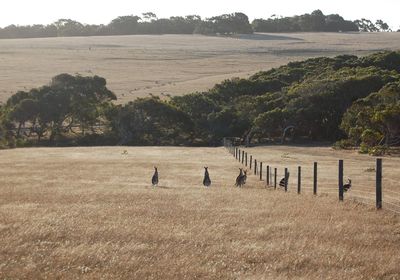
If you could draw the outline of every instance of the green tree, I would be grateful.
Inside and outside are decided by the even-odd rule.
[[[112,123],[113,130],[119,140],[119,144],[126,145],[168,145],[187,144],[191,137],[193,124],[188,116],[183,112],[174,106],[163,101],[158,98],[153,97],[151,98],[140,98],[123,106],[119,107]]]

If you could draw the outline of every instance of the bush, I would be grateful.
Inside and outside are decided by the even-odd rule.
[[[381,146],[376,146],[369,148],[369,154],[373,156],[382,156],[388,153],[389,151],[389,147],[385,145]]]
[[[342,139],[342,140],[335,142],[333,146],[334,149],[346,149],[344,150],[353,149],[356,145],[356,143],[351,139]]]
[[[362,133],[361,137],[362,143],[369,147],[372,147],[377,145],[382,138],[382,135],[378,132],[371,129],[367,129]]]
[[[360,146],[360,148],[359,153],[372,155],[373,156],[382,156],[389,153],[389,147],[385,145],[379,145],[371,147],[363,143]]]
[[[364,154],[368,154],[369,152],[369,147],[363,143],[360,145],[359,153]]]

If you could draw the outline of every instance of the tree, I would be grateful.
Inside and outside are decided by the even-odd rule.
[[[107,89],[105,79],[97,76],[91,77],[74,76],[67,74],[61,74],[54,77],[49,85],[37,89],[33,89],[28,92],[18,92],[7,101],[6,107],[8,119],[18,124],[17,136],[20,136],[20,129],[25,123],[29,123],[31,132],[37,134],[39,141],[48,132],[50,142],[54,142],[56,137],[60,136],[64,133],[71,132],[73,127],[80,126],[82,133],[87,128],[92,128],[99,123],[105,121],[105,111],[111,105],[111,101],[117,98],[111,91]]]
[[[370,20],[363,18],[361,20],[357,20],[353,22],[358,26],[359,30],[359,31],[364,32],[379,32],[379,30]]]
[[[387,23],[382,21],[383,20],[377,20],[375,24],[378,28],[381,31],[386,32],[391,31],[388,24]]]
[[[143,19],[145,19],[145,21],[150,22],[156,21],[157,19],[157,17],[155,13],[151,12],[147,12],[142,14]]]
[[[128,16],[121,16],[116,18],[112,20],[108,26],[112,34],[121,35],[127,35],[136,34],[138,31],[138,22],[141,18],[137,16],[130,15]]]
[[[208,19],[203,22],[196,28],[195,33],[204,34],[221,34],[225,35],[238,34],[250,34],[254,32],[249,22],[247,15],[240,13],[234,13],[232,14],[225,14],[218,16],[212,17]]]
[[[81,36],[83,35],[84,25],[76,21],[69,19],[60,19],[53,23],[54,25],[57,29],[57,34],[59,37],[68,36]]]
[[[361,143],[366,149],[370,149],[377,145],[380,145],[384,144],[388,146],[396,145],[400,145],[400,86],[398,82],[396,83],[389,83],[378,92],[372,94],[365,98],[359,100],[351,106],[344,116],[340,127],[345,131],[349,139],[351,139],[357,143]]]
[[[119,106],[112,123],[113,130],[119,140],[119,144],[126,145],[175,145],[185,143],[190,139],[193,125],[189,117],[183,112],[172,105],[160,100],[161,99],[153,97],[151,98],[140,98],[123,106]]]

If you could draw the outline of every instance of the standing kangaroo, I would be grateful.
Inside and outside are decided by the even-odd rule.
[[[246,182],[247,176],[247,170],[240,169],[240,173],[236,179],[236,184],[234,184],[238,187],[242,187]]]
[[[204,186],[209,187],[211,184],[211,180],[209,176],[208,169],[208,167],[203,167],[205,168],[205,172],[204,176],[203,183]]]
[[[152,184],[153,186],[157,186],[159,181],[158,174],[158,172],[157,167],[154,167],[155,170],[153,175],[152,178]]]
[[[235,187],[236,185],[237,187],[241,185],[241,182],[243,174],[243,169],[241,168],[239,168],[240,172],[236,179]]]

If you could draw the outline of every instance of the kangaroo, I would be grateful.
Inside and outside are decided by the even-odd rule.
[[[246,183],[247,177],[247,170],[244,170],[244,173],[242,177],[242,184],[244,185]]]
[[[236,181],[235,186],[239,186],[241,182],[242,177],[241,179],[242,175],[243,177],[243,169],[241,168],[239,168],[240,172],[236,179]]]
[[[285,184],[286,178],[284,177],[280,180],[279,185],[281,187],[285,187]],[[290,174],[288,171],[287,176],[287,180],[289,180],[289,176]]]
[[[205,168],[205,172],[203,181],[203,185],[207,187],[209,187],[211,184],[211,180],[209,176],[208,167],[203,167]]]
[[[154,167],[155,171],[152,177],[152,184],[153,186],[157,186],[159,181],[158,174],[158,172],[157,167]]]
[[[350,189],[352,185],[352,181],[349,179],[348,178],[348,183],[344,185],[343,184],[343,188],[344,192],[346,192]]]
[[[236,186],[240,187],[244,185],[246,183],[247,175],[247,170],[243,170],[243,171],[242,175],[239,175],[237,179]]]

